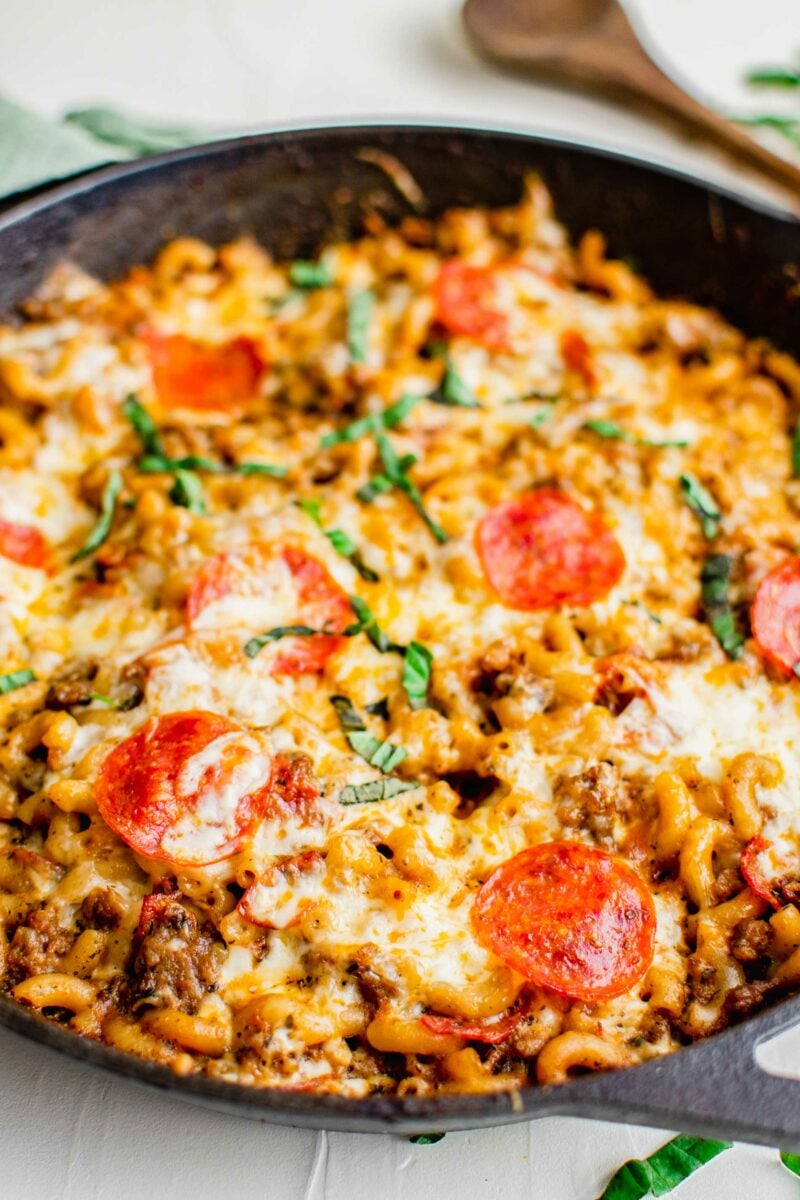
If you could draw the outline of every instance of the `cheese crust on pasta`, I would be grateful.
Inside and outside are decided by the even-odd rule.
[[[358,241],[328,245],[314,262],[278,263],[249,239],[218,248],[181,238],[121,280],[105,283],[62,265],[0,333],[0,980],[6,994],[75,1032],[172,1067],[245,1084],[343,1094],[477,1092],[561,1082],[577,1071],[631,1066],[713,1033],[800,984],[800,559],[800,483],[795,478],[800,365],[765,342],[748,340],[711,310],[659,297],[591,231],[573,247],[535,178],[511,210],[458,210],[389,228],[371,217]]]

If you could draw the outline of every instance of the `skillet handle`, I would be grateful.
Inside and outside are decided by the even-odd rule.
[[[549,1111],[663,1127],[689,1133],[758,1143],[800,1152],[800,1057],[796,1064],[798,1078],[778,1077],[763,1070],[756,1061],[756,1047],[800,1021],[800,996],[795,996],[731,1029],[665,1057],[633,1069],[582,1078],[563,1088],[565,1104],[558,1104],[557,1089],[545,1089],[552,1102]]]

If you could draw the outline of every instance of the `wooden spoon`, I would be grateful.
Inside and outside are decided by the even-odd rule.
[[[651,112],[679,125],[686,134],[713,143],[741,165],[779,185],[788,208],[800,214],[800,167],[765,148],[745,132],[696,100],[664,73],[643,48],[618,0],[467,0],[462,11],[466,27],[477,48],[493,60],[508,66],[527,69],[551,80],[601,92],[619,101],[644,103]]]

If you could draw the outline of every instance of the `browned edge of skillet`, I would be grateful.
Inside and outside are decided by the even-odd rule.
[[[767,336],[784,349],[800,355],[800,222],[728,192],[661,167],[590,146],[518,134],[427,125],[371,125],[276,132],[202,146],[95,172],[16,204],[0,217],[0,312],[10,313],[58,260],[67,257],[106,279],[150,258],[166,240],[181,233],[217,242],[251,232],[280,258],[312,254],[324,240],[353,235],[366,211],[379,211],[392,221],[412,211],[382,170],[358,156],[363,147],[377,148],[400,159],[422,186],[431,215],[453,204],[497,205],[516,202],[525,173],[538,171],[553,192],[558,214],[574,237],[595,226],[607,235],[612,253],[630,259],[662,292],[716,307],[751,336]],[[529,1087],[516,1094],[448,1095],[422,1098],[375,1095],[359,1100],[274,1089],[258,1089],[197,1075],[177,1076],[168,1069],[80,1036],[0,997],[0,1024],[61,1054],[208,1107],[277,1124],[360,1132],[419,1132],[482,1127],[557,1114],[641,1123],[800,1149],[800,1081],[769,1076],[754,1064],[755,1046],[800,1019],[800,997],[796,995],[707,1040],[628,1070],[580,1077],[560,1087]]]

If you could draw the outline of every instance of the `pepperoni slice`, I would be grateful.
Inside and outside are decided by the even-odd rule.
[[[507,349],[508,333],[508,319],[496,306],[496,284],[493,269],[468,264],[456,259],[449,261],[442,266],[434,288],[437,320],[452,333],[476,339],[492,350]]]
[[[610,999],[623,994],[642,977],[653,959],[656,916],[653,898],[647,886],[631,868],[599,849],[576,842],[558,841],[524,850],[500,866],[488,879],[477,894],[472,913],[473,924],[479,941],[530,982],[567,996],[589,1002]]]
[[[227,413],[242,411],[255,397],[265,366],[256,346],[250,338],[242,337],[220,344],[197,342],[183,335],[164,335],[151,330],[146,336],[152,368],[154,384],[161,403],[168,409],[188,409],[200,412],[215,411]]]
[[[231,857],[270,808],[274,763],[260,738],[218,714],[196,710],[165,715],[148,721],[138,732],[121,743],[102,762],[94,794],[103,819],[126,843],[141,854],[175,864],[203,865]]]
[[[187,620],[190,626],[212,623],[218,618],[233,624],[243,622],[259,632],[282,625],[302,624],[314,629],[324,629],[335,635],[353,622],[353,614],[346,592],[337,584],[319,561],[296,547],[251,543],[232,551],[222,553],[208,560],[200,569],[190,589],[187,601]],[[344,639],[326,633],[318,636],[287,637],[276,643],[279,648],[272,670],[273,675],[296,675],[317,673],[323,670],[328,658],[343,645]],[[230,600],[230,609],[222,606],[210,612],[211,605]]]
[[[763,656],[776,668],[787,675],[794,673],[800,664],[800,557],[794,557],[787,560],[768,573],[762,581],[756,594],[751,613],[751,620],[754,637]]]
[[[517,495],[492,509],[484,516],[477,527],[476,544],[487,578],[506,606],[525,611],[554,608],[566,605],[588,605],[607,594],[620,578],[626,565],[623,550],[598,513],[586,511],[567,494],[551,487]]]
[[[779,864],[775,857],[775,848],[772,842],[761,836],[757,836],[749,841],[742,851],[740,863],[741,872],[748,886],[753,893],[774,908],[778,908],[791,900],[796,899],[797,884],[786,864]],[[764,859],[768,857],[771,870],[769,878]],[[783,894],[783,888],[787,888],[787,895]]]
[[[561,354],[566,367],[570,370],[580,375],[588,388],[593,387],[596,381],[596,377],[592,362],[592,356],[590,347],[583,335],[577,330],[569,329],[562,334],[560,341]]]
[[[470,1041],[477,1041],[485,1044],[496,1045],[508,1039],[516,1030],[526,1015],[527,1004],[518,1003],[504,1013],[481,1020],[472,1020],[435,1014],[424,1014],[420,1019],[422,1024],[433,1033],[446,1036],[454,1035]]]
[[[40,568],[46,567],[49,557],[48,545],[41,533],[33,527],[0,520],[0,555],[24,566]]]

